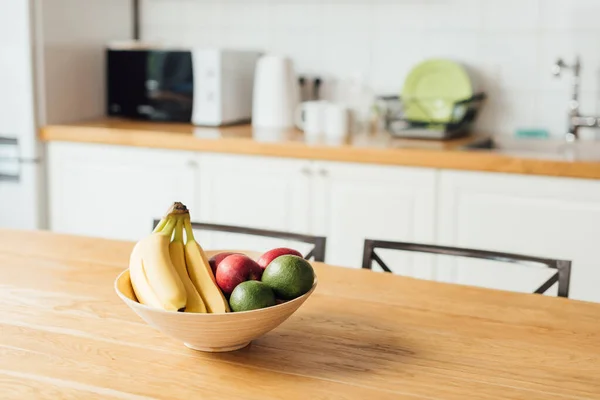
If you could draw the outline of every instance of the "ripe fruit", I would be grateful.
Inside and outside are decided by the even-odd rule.
[[[141,246],[139,241],[135,246],[130,256],[129,270],[130,274],[130,279],[134,292],[139,303],[156,308],[163,308],[162,304],[150,286],[143,268],[143,263],[141,255]]]
[[[314,272],[312,267],[309,262],[300,257],[291,255],[284,255],[273,260],[263,272],[262,282],[268,285],[275,293],[277,297],[286,300],[290,300],[298,297],[306,293],[312,288],[314,281]]]
[[[218,286],[209,264],[208,260],[203,250],[194,238],[193,232],[188,214],[184,219],[184,225],[186,233],[185,257],[189,275],[193,284],[201,296],[209,313],[224,313],[230,311],[228,303]]]
[[[136,244],[130,258],[130,279],[137,298],[142,304],[173,311],[183,309],[186,305],[187,297],[185,288],[172,263],[169,251],[169,243],[176,224],[176,218],[169,216],[160,223],[152,234],[141,240]]]
[[[217,269],[219,265],[227,256],[235,254],[239,254],[241,253],[228,252],[224,252],[212,256],[209,260],[209,263],[213,273],[216,276]]]
[[[187,298],[185,312],[207,313],[207,310],[205,304],[197,290],[194,286],[188,274],[185,259],[185,247],[183,239],[183,217],[178,217],[173,239],[169,246],[170,257],[175,268],[185,288],[187,294]]]
[[[253,260],[246,256],[241,254],[232,254],[222,260],[218,267],[216,277],[216,282],[225,294],[230,294],[237,286],[243,282],[251,280],[260,280],[262,274],[262,270],[258,264]]]
[[[259,258],[257,262],[263,270],[275,259],[280,256],[285,255],[294,255],[302,258],[302,254],[295,250],[290,248],[276,248],[266,252]]]
[[[233,291],[230,298],[230,303],[232,310],[237,312],[253,310],[268,307],[275,305],[275,296],[272,290],[265,284],[259,281],[245,281],[247,282],[240,283]]]

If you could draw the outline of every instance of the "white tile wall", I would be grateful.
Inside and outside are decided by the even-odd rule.
[[[142,0],[142,34],[144,39],[178,44],[253,48],[290,55],[295,61],[297,70],[302,73],[320,74],[331,80],[343,80],[361,73],[376,93],[398,93],[411,66],[429,57],[449,57],[469,65],[491,98],[478,123],[479,130],[499,134],[511,134],[519,127],[540,127],[548,129],[554,135],[562,135],[566,121],[566,107],[570,89],[569,74],[559,80],[551,76],[550,68],[556,57],[564,57],[569,63],[578,53],[582,58],[582,110],[600,114],[600,0]]]

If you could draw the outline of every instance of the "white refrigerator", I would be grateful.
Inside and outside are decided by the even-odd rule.
[[[109,41],[131,39],[133,34],[132,0],[0,0],[0,228],[33,229],[45,228],[48,203],[45,174],[44,145],[38,141],[38,128],[46,124],[65,123],[101,117],[105,112],[104,47]]]

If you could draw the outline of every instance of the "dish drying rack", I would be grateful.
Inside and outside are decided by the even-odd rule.
[[[419,105],[422,99],[409,101],[403,99],[399,96],[381,96],[377,98],[375,108],[382,121],[385,128],[392,136],[402,138],[435,139],[452,139],[468,135],[473,124],[486,98],[486,93],[478,93],[469,98],[452,103],[451,119],[444,121],[437,120],[427,112],[427,108]],[[410,102],[410,107],[418,107],[422,113],[428,116],[429,120],[416,120],[407,118],[405,114],[406,105]],[[431,99],[431,101],[445,101],[442,99]]]

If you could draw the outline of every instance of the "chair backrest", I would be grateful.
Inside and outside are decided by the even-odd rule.
[[[533,263],[540,264],[557,271],[537,289],[533,292],[537,294],[543,294],[556,283],[558,282],[558,297],[568,297],[569,293],[571,266],[571,261],[541,258],[537,257],[507,253],[473,249],[411,243],[366,239],[364,245],[362,269],[372,269],[372,264],[374,260],[385,272],[393,272],[375,252],[376,248],[445,255],[449,255],[461,257],[489,260],[526,265],[530,265]]]
[[[192,222],[191,224],[193,229],[198,230],[233,233],[282,239],[312,244],[313,248],[303,257],[308,260],[312,258],[315,262],[324,262],[325,258],[326,242],[325,237],[286,232],[246,227],[227,225],[207,223]],[[161,220],[154,220],[153,225],[155,228]]]

